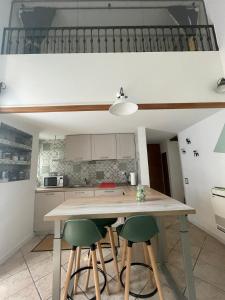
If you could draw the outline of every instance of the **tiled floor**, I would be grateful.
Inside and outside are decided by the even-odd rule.
[[[44,252],[34,253],[29,251],[40,241],[41,237],[35,237],[0,267],[0,299],[27,300],[51,300],[52,269],[52,252]],[[192,252],[194,273],[198,300],[225,300],[225,246],[196,227],[190,224],[190,234],[192,245]],[[169,254],[168,263],[168,267],[176,280],[182,292],[186,294],[186,290],[182,259],[181,250],[181,245],[178,230],[178,225],[174,218],[167,221],[167,231]],[[136,268],[132,273],[131,286],[134,291],[140,293],[145,293],[149,291],[148,286],[149,284],[147,271]],[[105,292],[101,295],[103,300],[108,299],[119,300],[123,300],[123,290],[118,291],[118,287],[113,274],[113,266],[109,262],[107,269],[110,291],[110,297]],[[91,287],[87,293],[82,292],[85,275],[80,276],[78,294],[74,299],[81,300],[87,300],[93,293],[92,282],[90,281]],[[162,273],[161,278],[163,286],[165,300],[171,300],[175,299],[173,292],[169,287]],[[62,256],[62,282],[64,281],[68,258],[68,251],[63,251]],[[86,263],[87,256],[84,249],[82,264]],[[159,299],[157,294],[150,299],[155,300]],[[131,296],[130,299],[135,299]]]

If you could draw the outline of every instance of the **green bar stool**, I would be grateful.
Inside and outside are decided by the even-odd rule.
[[[110,247],[111,249],[114,266],[116,277],[119,283],[120,278],[119,277],[119,271],[117,258],[116,251],[115,241],[112,228],[112,225],[117,222],[117,218],[108,218],[106,219],[92,219],[92,220],[96,225],[99,228],[106,228],[108,232],[110,243]]]
[[[102,267],[103,271],[99,269],[104,275],[106,280],[105,272],[106,273],[100,242],[101,239],[105,238],[107,231],[104,227],[98,228],[94,222],[86,219],[80,220],[70,220],[65,223],[62,238],[69,243],[72,247],[70,254],[66,276],[62,298],[62,300],[66,300],[68,297],[68,291],[71,278],[72,269],[73,269],[75,255],[77,250],[77,259],[80,255],[81,247],[90,247],[90,260],[93,267],[94,278],[96,298],[94,299],[101,300],[100,296],[100,292],[99,281],[97,264],[96,253],[96,243],[98,246],[99,254]],[[75,275],[78,270],[78,265],[76,260]],[[75,276],[75,281],[76,281],[76,274]],[[74,286],[78,282],[74,283]],[[106,284],[107,286],[107,279]]]
[[[125,264],[125,256],[126,258],[126,267],[122,270],[126,269],[125,288],[125,300],[129,300],[130,288],[130,277],[131,265],[132,247],[133,243],[145,243],[147,249],[147,253],[149,257],[151,264],[155,280],[156,285],[159,295],[159,300],[164,300],[160,281],[159,274],[153,249],[151,245],[151,238],[158,234],[158,228],[154,217],[141,215],[142,216],[135,216],[128,218],[124,224],[117,227],[117,231],[119,236],[125,240],[124,245],[122,259],[122,264]],[[120,276],[121,284],[122,282],[122,271]]]

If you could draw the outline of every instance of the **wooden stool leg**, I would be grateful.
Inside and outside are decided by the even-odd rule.
[[[105,265],[103,254],[101,244],[100,242],[97,242],[97,246],[99,254],[99,256],[101,264],[102,269],[106,276],[106,291],[108,295],[110,294],[109,287],[108,283],[106,270]]]
[[[131,262],[132,251],[132,247],[128,245],[127,248],[127,254],[126,271],[125,288],[125,300],[129,300],[130,281]]]
[[[162,289],[159,276],[158,269],[156,262],[154,253],[153,249],[151,245],[147,245],[147,249],[148,249],[149,256],[151,263],[155,280],[159,295],[159,299],[162,300],[164,300]]]
[[[90,274],[90,269],[88,269],[87,272],[86,280],[84,290],[86,291],[88,289]],[[88,267],[91,267],[92,261],[92,256],[90,251],[88,261]]]
[[[120,282],[119,273],[118,263],[117,260],[115,248],[115,242],[114,240],[113,231],[111,227],[108,227],[108,231],[109,235],[111,248],[113,260],[115,271],[118,282]]]
[[[64,286],[64,290],[62,296],[62,300],[66,300],[67,298],[68,290],[70,282],[71,273],[73,268],[75,253],[76,252],[76,248],[73,248],[70,253],[70,254],[67,270],[65,282]]]
[[[77,249],[76,256],[75,271],[77,271],[80,267],[80,261],[81,253],[81,249],[79,246]],[[76,274],[74,280],[74,294],[78,293],[77,292],[78,282],[79,278],[79,274]]]
[[[146,243],[143,243],[143,250],[144,254],[145,264],[150,265],[150,261],[149,259],[148,252],[147,248]],[[152,288],[154,285],[152,275],[151,269],[150,271],[149,269],[149,275],[150,281]]]
[[[123,240],[122,245],[122,249],[121,264],[121,271],[125,265],[126,255],[127,244],[127,240]]]
[[[93,269],[94,275],[95,290],[96,294],[96,300],[100,300],[101,298],[100,294],[99,279],[98,274],[97,263],[96,254],[96,250],[92,250],[91,252],[92,258]]]

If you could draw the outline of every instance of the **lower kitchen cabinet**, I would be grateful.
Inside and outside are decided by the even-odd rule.
[[[64,192],[39,192],[41,193],[36,193],[34,211],[34,230],[35,232],[44,233],[53,233],[54,229],[54,225],[53,222],[48,222],[44,221],[44,216],[50,211],[58,206],[64,202]]]
[[[90,197],[94,197],[94,190],[78,190],[76,191],[71,191],[65,192],[65,201],[72,198],[77,198]]]
[[[95,197],[102,196],[106,196],[104,197],[111,196],[122,196],[123,194],[123,190],[121,189],[98,189],[100,190],[96,190],[95,193]]]

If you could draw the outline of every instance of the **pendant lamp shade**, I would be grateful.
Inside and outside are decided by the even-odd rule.
[[[109,111],[112,114],[118,116],[123,116],[130,115],[134,113],[138,110],[138,105],[134,103],[127,100],[128,97],[124,94],[123,88],[121,87],[120,91],[117,96],[117,98],[114,103],[110,106]]]

